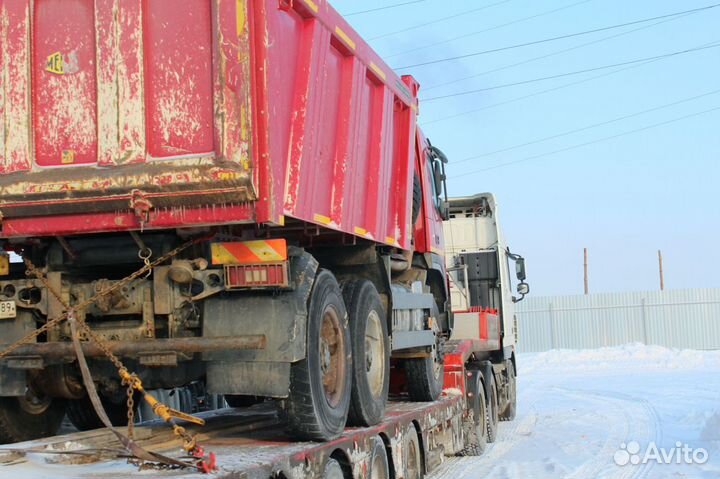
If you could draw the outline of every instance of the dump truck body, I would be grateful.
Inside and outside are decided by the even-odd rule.
[[[132,389],[179,387],[202,379],[210,390],[242,403],[268,397],[282,400],[291,434],[302,439],[329,440],[341,433],[345,424],[371,425],[383,420],[392,363],[408,372],[407,393],[416,400],[431,401],[442,389],[442,346],[451,329],[442,245],[444,157],[416,128],[418,84],[410,76],[398,77],[326,2],[261,0],[170,1],[110,0],[0,0],[0,284],[0,414],[23,408],[38,427],[0,429],[0,443],[54,431],[65,409],[79,428],[91,428],[99,420],[84,413],[97,387],[98,399],[117,421],[126,417],[124,368],[138,374]],[[93,379],[81,378],[82,355],[87,359]],[[10,263],[8,253],[20,254],[24,263]]]
[[[410,77],[399,78],[326,2],[229,1],[187,1],[178,9],[175,1],[87,1],[27,0],[1,2],[0,55],[2,87],[0,102],[0,200],[3,237],[43,236],[247,223],[283,225],[286,217],[409,250],[412,236],[411,214],[418,84]]]

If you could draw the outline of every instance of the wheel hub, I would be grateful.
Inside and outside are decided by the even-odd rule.
[[[18,402],[23,410],[30,414],[37,415],[44,413],[49,407],[52,401],[52,398],[37,393],[31,388],[26,388],[25,395],[18,398]]]
[[[382,393],[386,371],[384,371],[385,359],[385,340],[380,317],[376,311],[372,310],[369,314],[367,319],[365,335],[365,360],[367,379],[371,392],[374,397],[379,397]]]
[[[320,331],[319,352],[320,358],[319,358],[323,387],[326,399],[329,404],[334,407],[339,403],[342,397],[344,380],[346,372],[344,367],[345,355],[345,348],[339,316],[336,310],[329,306],[324,313]]]

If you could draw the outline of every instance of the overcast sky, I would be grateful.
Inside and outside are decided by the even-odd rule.
[[[420,97],[429,98],[473,90],[482,92],[422,102],[420,124],[430,139],[450,157],[449,188],[452,196],[492,190],[497,196],[504,230],[513,250],[527,256],[529,280],[534,295],[582,293],[582,249],[590,248],[590,292],[658,289],[657,249],[664,251],[666,288],[720,287],[720,215],[716,199],[720,177],[720,47],[502,88],[495,87],[679,52],[720,43],[720,7],[689,14],[461,59],[399,70],[414,75],[422,85]],[[713,5],[715,0],[503,0],[423,0],[404,6],[346,17],[393,68],[525,43]],[[331,3],[344,14],[400,3],[409,0],[337,0]],[[455,15],[488,6],[481,11]]]

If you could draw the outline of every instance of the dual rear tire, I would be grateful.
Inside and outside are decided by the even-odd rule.
[[[289,433],[296,438],[322,441],[326,441],[336,438],[344,429],[350,405],[350,392],[352,384],[351,368],[352,362],[348,317],[340,288],[334,276],[328,270],[321,270],[316,277],[308,308],[307,335],[307,351],[306,358],[292,365],[290,375],[290,389],[286,407]]]
[[[33,393],[29,388],[25,397],[0,397],[0,444],[19,442],[55,435],[59,429],[65,413],[65,401],[61,399],[55,399]]]
[[[372,281],[356,280],[345,283],[341,289],[332,273],[321,269],[316,277],[309,303],[307,327],[307,357],[291,366],[289,395],[285,407],[289,432],[294,437],[305,440],[329,441],[340,435],[346,424],[359,427],[376,425],[384,418],[389,388],[391,347],[386,314],[379,295]],[[408,389],[411,399],[418,401],[433,401],[439,396],[442,388],[443,369],[442,356],[439,342],[428,357],[405,360],[405,367],[408,379]]]

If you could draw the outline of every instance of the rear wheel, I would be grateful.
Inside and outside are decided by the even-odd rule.
[[[486,397],[483,384],[481,380],[481,374],[478,372],[475,376],[475,390],[478,392],[471,399],[473,416],[466,418],[463,422],[463,430],[465,434],[465,443],[462,451],[457,455],[464,456],[479,456],[485,451],[487,443],[487,408]]]
[[[31,440],[56,435],[65,414],[65,401],[61,399],[51,398],[35,392],[29,387],[24,397],[0,397],[0,443],[4,444]]]
[[[75,427],[80,431],[84,431],[101,428],[105,427],[96,412],[87,393],[83,398],[74,400],[67,401],[67,416]],[[113,426],[120,426],[128,424],[127,405],[125,401],[114,401],[101,394],[99,395],[104,409]],[[137,410],[137,402],[135,408]]]
[[[364,280],[347,283],[342,290],[348,312],[352,349],[353,365],[351,402],[348,419],[349,424],[355,426],[371,426],[379,423],[384,415],[388,395],[390,372],[390,343],[387,330],[386,315],[376,288],[371,282]]]
[[[407,359],[404,363],[407,379],[407,387],[409,396],[412,401],[434,401],[439,397],[442,390],[444,378],[444,357],[442,353],[442,343],[437,326],[437,318],[439,314],[436,307],[433,307],[433,318],[435,318],[433,325],[436,335],[436,342],[431,346],[431,350],[429,356],[420,358]]]
[[[491,396],[487,398],[487,442],[491,443],[495,442],[497,434],[497,427],[499,418],[498,407],[498,400],[497,387],[494,375],[491,375],[490,386],[489,391]]]
[[[339,287],[333,275],[325,270],[321,270],[317,275],[309,303],[307,331],[307,350],[305,359],[293,364],[291,368],[290,391],[287,401],[287,409],[288,427],[290,434],[299,439],[327,441],[337,437],[345,427],[350,403],[350,393],[352,384],[351,369],[352,360],[347,315]]]
[[[508,378],[508,402],[501,414],[499,415],[500,421],[510,421],[515,420],[517,404],[517,397],[516,376],[513,361],[509,360],[507,362],[506,371]]]

